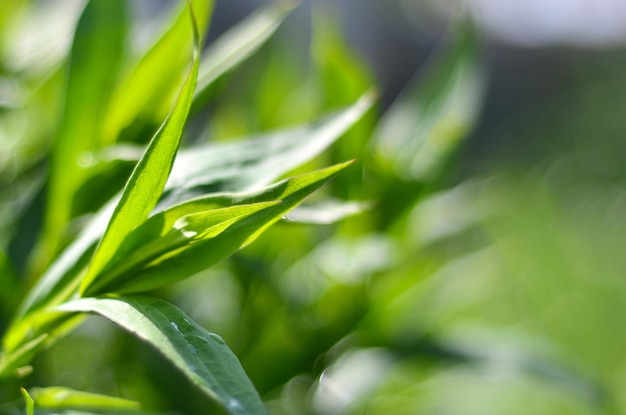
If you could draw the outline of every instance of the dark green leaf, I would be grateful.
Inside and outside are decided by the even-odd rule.
[[[236,357],[218,335],[208,332],[175,307],[161,300],[142,297],[130,298],[86,298],[62,305],[60,310],[74,312],[93,312],[101,315],[155,347],[170,361],[192,382],[208,395],[214,399],[230,414],[266,414],[267,411]]]

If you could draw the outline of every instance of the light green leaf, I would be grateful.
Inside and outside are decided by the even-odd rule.
[[[176,203],[211,192],[222,192],[245,191],[257,189],[268,184],[289,171],[312,159],[330,146],[364,115],[373,103],[374,94],[368,93],[351,106],[308,125],[270,133],[260,137],[222,145],[197,146],[187,150],[181,150],[176,160],[162,200],[162,206],[170,206]]]
[[[408,87],[383,117],[373,137],[376,151],[381,161],[403,179],[424,182],[436,177],[452,152],[467,134],[473,125],[479,112],[485,85],[485,75],[477,55],[477,41],[470,25],[460,27],[456,38],[442,56],[438,56],[425,77],[419,79],[412,86]]]
[[[157,208],[158,211],[211,192],[238,191],[257,189],[270,183],[284,173],[312,159],[333,143],[371,107],[372,94],[365,96],[352,106],[310,124],[292,129],[276,132],[261,137],[219,146],[203,146],[179,151],[161,202]],[[31,290],[20,308],[16,318],[43,306],[59,304],[69,298],[76,286],[81,272],[87,263],[99,238],[103,234],[118,199],[114,199],[98,212],[78,238],[60,256]],[[200,209],[192,205],[183,213],[173,214],[174,221],[184,215],[196,212]],[[213,205],[212,209],[230,206],[232,197]],[[248,202],[270,201],[276,199],[265,199]]]
[[[183,130],[190,108],[194,90],[197,82],[199,37],[194,22],[194,53],[191,69],[170,114],[152,139],[146,151],[136,166],[123,191],[121,198],[114,211],[108,226],[92,260],[88,270],[81,284],[81,292],[85,291],[112,257],[124,238],[147,218],[150,212],[155,206],[166,184],[179,145]],[[192,13],[190,18],[195,22]]]
[[[98,278],[86,293],[95,292],[101,287],[109,285],[122,275],[128,275],[145,265],[161,257],[173,255],[201,241],[215,237],[237,222],[259,211],[277,205],[279,201],[249,204],[213,209],[196,211],[177,218],[168,218],[164,215],[159,214],[152,217],[128,235],[114,256],[103,270]],[[164,218],[173,220],[163,220]]]
[[[26,389],[22,387],[23,388],[20,388],[26,404],[26,411],[27,415],[35,415],[35,410],[34,401],[32,397],[31,397]]]
[[[173,207],[163,213],[165,222],[173,220],[168,218],[180,217],[183,212],[198,210],[204,205],[213,206],[219,203],[235,204],[279,200],[283,200],[280,204],[264,209],[234,224],[220,234],[213,238],[201,241],[172,256],[157,260],[135,273],[125,281],[118,281],[115,286],[103,288],[99,293],[114,292],[124,293],[145,291],[181,280],[202,270],[229,256],[254,240],[264,231],[307,197],[334,177],[352,162],[348,162],[318,171],[287,179],[260,191],[240,194],[225,194],[196,199]]]
[[[69,61],[69,69],[61,127],[53,146],[48,197],[44,233],[44,255],[54,255],[66,225],[71,216],[73,195],[84,178],[84,170],[80,164],[79,156],[85,152],[94,150],[101,147],[102,108],[106,107],[110,97],[110,93],[121,59],[124,45],[127,22],[126,2],[122,0],[91,0],[85,8],[77,25]]]
[[[85,298],[64,304],[58,308],[63,311],[76,312],[93,312],[101,315],[155,347],[170,361],[192,382],[221,405],[229,414],[267,414],[267,411],[236,357],[218,335],[208,332],[175,307],[161,300],[143,297],[108,299]]]
[[[302,223],[323,225],[332,224],[348,217],[362,212],[371,208],[372,204],[367,202],[352,202],[330,199],[311,204],[304,204],[295,208],[286,215],[285,219],[289,221]]]
[[[45,388],[33,388],[30,392],[38,408],[53,409],[75,409],[98,410],[115,410],[132,411],[140,408],[140,404],[135,401],[99,394],[85,392],[63,387],[49,387]]]
[[[167,114],[170,106],[162,103],[171,103],[177,91],[177,85],[187,66],[189,58],[192,54],[191,43],[192,37],[206,33],[213,7],[214,0],[189,0],[196,20],[197,27],[193,29],[189,19],[187,6],[182,10],[169,30],[158,40],[129,73],[127,77],[116,86],[105,120],[104,136],[107,143],[112,144],[118,140],[120,133],[141,117],[141,122],[158,125]]]
[[[278,1],[254,13],[228,31],[208,47],[200,64],[199,76],[196,97],[204,93],[211,83],[246,59],[260,48],[276,31],[284,19],[296,4],[284,1]]]

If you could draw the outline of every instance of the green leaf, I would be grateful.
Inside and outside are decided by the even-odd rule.
[[[11,376],[17,376],[19,377],[28,374],[33,369],[25,365],[30,362],[36,353],[43,347],[48,336],[47,334],[43,334],[25,343],[16,350],[9,354],[4,350],[0,355],[0,378]]]
[[[270,183],[282,175],[319,155],[340,137],[365,114],[372,104],[374,95],[369,92],[351,106],[312,123],[291,129],[273,132],[262,136],[228,144],[199,146],[186,150],[181,150],[175,162],[173,170],[166,187],[162,205],[167,206],[211,192],[222,192],[245,191],[257,189]]]
[[[194,22],[194,54],[191,68],[170,114],[152,139],[146,151],[136,166],[123,191],[121,198],[114,211],[108,226],[96,251],[87,272],[81,284],[81,293],[85,291],[112,257],[121,243],[128,234],[145,220],[156,204],[166,184],[179,145],[183,130],[190,108],[197,79],[199,39],[197,29]],[[192,13],[190,18],[195,22]]]
[[[158,125],[167,114],[170,106],[163,103],[171,103],[176,93],[178,83],[188,64],[188,60],[192,53],[191,44],[192,37],[203,35],[207,30],[214,2],[213,0],[191,0],[187,3],[192,7],[196,22],[196,29],[190,25],[187,6],[180,12],[173,24],[139,61],[124,80],[117,85],[105,119],[104,136],[107,143],[112,144],[117,141],[123,130],[130,127],[132,123],[138,121],[150,124]]]
[[[257,189],[270,183],[284,173],[312,159],[333,143],[371,107],[372,95],[368,94],[353,105],[336,113],[304,126],[272,133],[261,137],[219,146],[212,145],[195,147],[191,149],[179,151],[160,204],[156,209],[159,211],[211,192],[238,191]],[[59,304],[69,298],[75,288],[82,270],[87,263],[99,238],[103,234],[118,199],[113,200],[98,212],[78,238],[62,253],[28,294],[16,316],[16,320],[25,314],[41,307]],[[235,203],[230,198],[220,201],[211,208],[227,207]],[[192,207],[183,214],[197,212],[198,208]],[[173,215],[175,221],[184,214]],[[266,198],[255,202],[275,200]]]
[[[485,85],[485,75],[477,55],[477,40],[471,27],[467,24],[460,28],[456,38],[442,56],[438,56],[425,77],[419,79],[412,86],[408,87],[383,117],[373,137],[376,151],[381,161],[403,179],[425,182],[434,178],[438,175],[448,158],[472,127],[479,112]]]
[[[113,410],[132,411],[140,408],[140,404],[135,401],[99,394],[85,392],[63,387],[49,387],[45,388],[35,388],[31,389],[31,394],[38,408],[53,409],[74,409],[97,410]]]
[[[264,209],[236,223],[215,237],[192,245],[176,255],[158,260],[138,271],[125,281],[118,281],[116,285],[100,289],[99,293],[112,292],[126,293],[145,291],[178,281],[205,269],[235,252],[253,241],[265,230],[312,193],[332,179],[351,162],[347,162],[321,170],[288,179],[256,192],[215,195],[197,199],[175,206],[163,212],[165,223],[175,218],[182,216],[184,212],[198,210],[205,206],[214,206],[219,203],[232,204],[282,200],[282,203]]]
[[[261,400],[236,357],[218,335],[208,332],[175,307],[161,300],[143,297],[130,298],[86,298],[63,304],[59,309],[63,311],[76,312],[90,312],[99,314],[155,347],[170,361],[192,382],[221,405],[230,414],[268,414]]]
[[[330,199],[311,204],[303,204],[295,208],[286,215],[284,219],[293,222],[322,225],[326,225],[334,223],[353,215],[360,213],[371,208],[372,204],[367,202],[352,202]]]
[[[71,217],[72,201],[75,192],[84,178],[84,170],[80,164],[80,156],[84,153],[102,147],[101,131],[103,111],[110,99],[110,92],[121,60],[125,39],[127,20],[126,2],[122,0],[92,0],[86,6],[77,25],[69,61],[69,70],[61,128],[53,146],[47,208],[45,222],[44,255],[54,255],[66,225]]]
[[[218,39],[208,46],[200,65],[198,84],[196,92],[196,98],[204,93],[211,84],[218,78],[235,67],[255,52],[273,35],[289,12],[295,7],[295,3],[280,1],[260,9],[228,31]]]
[[[101,287],[112,283],[123,274],[131,275],[136,270],[159,258],[181,252],[188,247],[199,242],[215,237],[234,224],[261,210],[277,205],[281,201],[269,201],[271,202],[249,204],[213,209],[196,211],[177,218],[173,218],[158,214],[150,218],[128,235],[96,281],[92,285],[86,293],[95,292]]]
[[[16,313],[14,318],[15,322],[19,321],[23,316],[36,309],[60,303],[68,298],[78,286],[80,282],[78,278],[90,260],[98,241],[102,236],[120,197],[117,197],[101,209],[93,218],[77,239],[65,249],[56,261],[48,268],[44,274],[31,289]]]
[[[32,397],[31,397],[26,389],[22,387],[23,388],[20,388],[26,404],[26,411],[27,415],[35,415],[35,410],[34,401]]]

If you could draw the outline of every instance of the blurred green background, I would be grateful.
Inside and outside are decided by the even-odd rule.
[[[154,294],[174,302],[208,329],[222,335],[239,358],[273,414],[547,414],[626,414],[626,256],[620,253],[626,243],[626,147],[625,8],[619,1],[545,1],[540,14],[534,1],[465,3],[475,27],[460,19],[456,2],[323,0],[301,3],[260,51],[215,84],[191,124],[187,142],[225,141],[307,121],[353,102],[370,89],[378,90],[379,104],[310,168],[357,157],[359,163],[323,191],[329,197],[367,201],[372,207],[341,222],[325,226],[281,222],[240,253],[197,276]],[[17,277],[0,279],[0,328],[4,328],[21,290],[10,284],[27,279],[27,265],[42,220],[41,181],[59,109],[61,70],[71,28],[83,2],[9,1],[0,4],[0,269]],[[211,404],[153,350],[96,318],[38,358],[29,385],[60,385],[136,398],[156,413],[210,413]],[[268,1],[217,1],[208,42]],[[134,35],[139,46],[150,38],[172,4],[145,1],[134,4]],[[0,400],[13,399],[13,383],[3,381]]]

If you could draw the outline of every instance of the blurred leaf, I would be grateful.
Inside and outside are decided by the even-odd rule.
[[[205,240],[215,237],[234,224],[259,211],[280,203],[278,200],[264,203],[257,203],[234,206],[219,209],[202,210],[180,216],[173,222],[162,221],[164,215],[156,215],[146,221],[127,236],[92,286],[86,292],[87,296],[91,292],[97,292],[99,287],[115,285],[115,280],[121,276],[130,274],[141,267],[166,255],[169,256],[177,254],[188,247]]]
[[[485,75],[477,56],[477,46],[474,32],[468,23],[458,28],[459,32],[446,51],[434,61],[427,74],[420,78],[405,90],[383,117],[373,136],[375,149],[381,160],[403,179],[425,182],[436,178],[449,156],[471,129],[479,112],[485,84]]]
[[[188,60],[192,54],[192,39],[199,35],[203,37],[207,29],[212,11],[214,0],[191,0],[189,4],[192,8],[195,17],[197,28],[191,27],[186,4],[171,27],[151,48],[141,59],[124,80],[118,84],[114,91],[110,106],[106,115],[103,134],[106,142],[111,145],[118,140],[121,133],[140,117],[141,121],[158,125],[167,114],[170,109],[170,103],[176,93],[179,84],[179,80],[188,64]]]
[[[107,299],[85,298],[61,305],[60,310],[74,312],[93,312],[101,315],[155,347],[169,360],[192,382],[221,405],[230,414],[266,414],[267,411],[236,357],[218,335],[208,332],[175,307],[161,300],[143,297],[129,297],[127,298]]]
[[[35,415],[35,410],[34,401],[32,397],[31,397],[26,389],[22,387],[23,388],[20,388],[26,404],[26,411],[27,415]]]
[[[86,2],[82,0],[59,0],[52,2],[25,0],[7,0],[0,5],[0,58],[4,67],[20,77],[31,79],[47,76],[66,57],[72,41],[72,35]]]
[[[16,376],[20,377],[31,372],[31,368],[26,366],[32,359],[36,353],[40,351],[48,337],[48,334],[43,334],[22,345],[18,349],[14,350],[9,355],[4,348],[1,355],[0,353],[0,378],[7,377]]]
[[[181,280],[205,269],[250,243],[265,230],[308,196],[325,184],[351,163],[347,162],[318,171],[287,179],[260,191],[240,194],[225,194],[196,199],[173,207],[163,213],[171,217],[181,217],[181,212],[198,210],[204,205],[213,206],[217,203],[227,203],[231,204],[281,200],[280,204],[264,209],[236,223],[215,237],[195,244],[175,255],[155,262],[133,274],[130,279],[118,283],[113,287],[105,287],[99,292],[108,292],[107,288],[123,293],[145,291]]]
[[[109,100],[111,88],[122,56],[127,22],[126,2],[119,0],[92,0],[86,6],[76,28],[69,63],[69,73],[66,90],[65,105],[61,128],[52,151],[50,178],[45,224],[45,255],[54,255],[66,225],[71,216],[73,195],[84,177],[79,158],[84,152],[99,148],[102,144],[100,132],[102,120],[102,108],[106,107]]]
[[[216,79],[232,69],[259,49],[274,33],[288,14],[296,4],[280,0],[257,11],[238,24],[208,46],[200,65],[198,84],[196,92],[196,98],[205,92]]]
[[[366,62],[362,60],[354,46],[349,43],[344,35],[341,16],[338,4],[331,2],[317,2],[312,4],[313,18],[312,22],[311,57],[314,67],[315,86],[314,92],[320,108],[332,108],[352,102],[375,85],[376,81]],[[363,185],[363,171],[370,156],[367,141],[375,124],[376,112],[371,112],[353,125],[342,140],[333,148],[331,161],[334,162],[351,158],[356,158],[363,161],[363,168],[350,171],[340,177],[333,185],[334,194],[341,199],[368,198],[379,197],[367,191],[368,187]]]
[[[63,387],[48,387],[44,388],[35,388],[31,389],[31,394],[38,408],[53,409],[68,409],[107,410],[121,410],[125,411],[136,410],[140,408],[140,404],[135,401],[98,394],[85,392]]]
[[[325,200],[312,204],[304,204],[297,207],[288,213],[285,217],[288,221],[311,224],[326,225],[334,223],[353,215],[360,213],[372,207],[371,203],[365,202],[351,202],[336,200]]]
[[[127,235],[145,220],[156,204],[164,188],[171,170],[191,104],[197,79],[199,38],[194,26],[194,56],[191,69],[170,114],[151,141],[128,181],[100,243],[94,255],[87,273],[82,281],[80,291],[84,292],[94,281],[99,273],[113,256],[116,250]],[[195,16],[191,15],[192,21]]]

